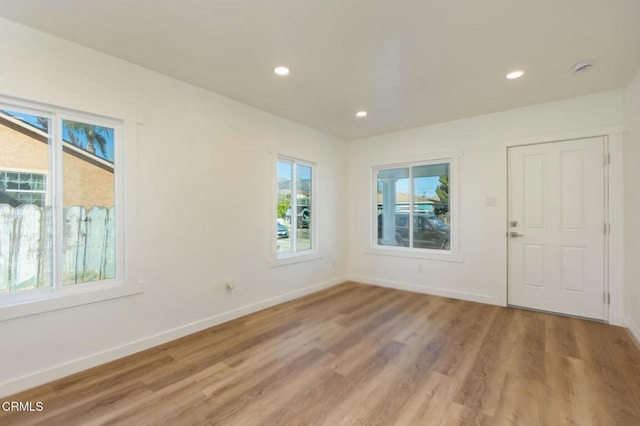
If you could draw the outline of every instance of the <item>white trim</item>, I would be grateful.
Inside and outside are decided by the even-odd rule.
[[[489,296],[485,295],[442,288],[427,286],[423,286],[402,282],[376,279],[371,277],[353,276],[349,276],[349,281],[367,285],[379,286],[389,288],[442,297],[447,297],[462,300],[500,306],[507,306],[497,297]]]
[[[83,288],[78,290],[65,288],[55,293],[51,288],[44,292],[38,292],[36,289],[33,294],[18,300],[16,303],[4,305],[0,307],[0,322],[42,313],[66,309],[74,307],[143,293],[144,289],[139,285],[102,285],[102,281],[94,283],[80,284]],[[97,288],[92,288],[89,286],[98,284]]]
[[[603,202],[603,216],[605,225],[609,231],[605,232],[603,244],[604,250],[603,257],[604,265],[604,273],[603,282],[604,292],[608,293],[607,299],[607,303],[604,303],[604,318],[608,323],[611,317],[610,312],[610,262],[611,245],[610,230],[610,196],[611,186],[610,177],[612,169],[610,164],[610,138],[608,134],[602,137],[603,153],[604,158],[608,158],[609,161],[604,161],[603,170],[604,197]]]
[[[315,252],[299,252],[295,254],[290,254],[288,253],[284,256],[279,257],[276,259],[271,259],[269,262],[269,267],[273,268],[278,267],[299,263],[309,262],[317,260],[321,260],[323,257],[319,253]]]
[[[121,117],[126,117],[131,121],[138,123],[144,122],[138,111],[127,110],[126,105],[118,108],[119,112],[123,107],[127,113],[122,114],[118,113],[117,114],[91,113],[78,109],[63,106],[53,103],[41,102],[22,98],[4,94],[0,94],[0,109],[15,111],[11,108],[18,108],[29,114],[40,116],[54,120],[54,114],[72,115],[108,124],[114,121],[128,121]]]
[[[61,121],[56,113],[52,112],[52,118],[50,121],[51,143],[52,147],[51,152],[51,178],[52,184],[50,188],[52,196],[53,220],[53,233],[52,274],[53,280],[52,287],[54,291],[62,289],[64,278],[64,223],[64,177],[63,172],[64,168],[64,152],[62,144],[58,147],[57,141],[63,142],[63,127]]]
[[[608,167],[609,192],[608,207],[608,221],[610,225],[610,232],[608,238],[609,257],[608,270],[608,290],[612,299],[608,308],[609,324],[621,326],[623,322],[623,294],[624,272],[624,257],[625,253],[624,242],[625,235],[624,224],[624,185],[623,164],[622,133],[613,133],[608,138],[609,150],[611,161]]]
[[[572,130],[537,135],[503,139],[498,141],[496,146],[501,148],[535,144],[559,142],[564,141],[604,136],[610,136],[610,135],[624,132],[624,126],[621,124],[612,124],[614,125]]]
[[[462,158],[464,155],[464,151],[460,150],[456,150],[458,151],[413,153],[408,154],[402,151],[398,151],[390,152],[388,157],[383,160],[370,161],[368,165],[371,168],[390,168],[406,166],[407,164],[428,162],[439,163],[445,160],[453,158]]]
[[[377,162],[369,164],[371,186],[370,193],[370,217],[369,232],[370,236],[369,245],[364,253],[368,254],[450,262],[464,262],[460,232],[460,224],[462,191],[461,176],[461,162],[463,155],[462,150],[453,153],[425,154],[424,156],[414,155],[412,160],[400,163],[381,164]],[[378,207],[377,188],[377,171],[396,168],[410,168],[415,166],[445,163],[449,163],[449,226],[450,232],[449,236],[450,250],[435,250],[407,247],[379,246],[377,238],[378,221],[377,212]],[[410,211],[412,211],[413,199],[413,193],[409,195]],[[412,183],[410,178],[409,189]]]
[[[270,227],[271,231],[269,239],[272,243],[271,257],[268,263],[269,267],[275,267],[314,260],[322,258],[318,253],[318,236],[317,227],[318,221],[316,201],[319,198],[317,194],[317,174],[318,164],[313,162],[269,151],[273,157],[272,162],[273,167],[272,172],[273,179],[272,184],[272,218]],[[291,214],[291,230],[289,239],[294,249],[298,231],[297,222],[297,198],[294,199],[294,189],[297,190],[297,165],[308,166],[311,170],[311,206],[310,210],[311,224],[310,228],[311,236],[311,249],[283,253],[279,253],[277,249],[279,240],[277,236],[277,223],[280,218],[277,217],[278,205],[278,164],[280,161],[290,163],[292,172]]]
[[[635,339],[637,345],[640,347],[640,325],[634,323],[630,318],[626,318],[624,322],[625,325],[634,339]]]
[[[505,235],[500,246],[502,253],[500,264],[501,274],[499,285],[503,290],[499,297],[506,305],[508,301],[508,240],[506,236],[508,229],[508,148],[528,145],[559,142],[571,140],[602,137],[609,142],[609,151],[611,155],[611,162],[608,167],[609,189],[609,203],[606,207],[609,213],[609,221],[612,230],[609,236],[609,253],[608,276],[604,278],[608,284],[608,290],[611,295],[611,303],[608,307],[606,322],[615,325],[622,325],[622,288],[624,265],[624,231],[624,211],[622,161],[622,134],[625,128],[621,125],[614,125],[584,129],[572,130],[561,132],[501,140],[496,147],[499,155],[499,175],[506,177],[499,189],[499,200],[505,201],[498,204],[499,209],[497,213],[503,219]]]
[[[454,254],[450,251],[442,250],[442,251],[426,249],[413,249],[406,247],[384,246],[378,246],[364,250],[365,254],[381,256],[386,256],[406,258],[422,260],[428,260],[446,262],[464,263],[464,256],[458,254]]]
[[[26,375],[0,383],[0,397],[5,397],[25,390],[103,364],[154,347],[243,316],[332,287],[347,281],[346,277],[339,277],[321,283],[287,293],[187,324],[149,336],[112,348],[89,355]]]
[[[50,150],[47,189],[47,196],[52,198],[50,203],[54,210],[54,223],[61,225],[54,227],[53,240],[53,256],[52,260],[54,283],[49,291],[34,291],[33,296],[25,294],[17,297],[7,296],[0,304],[0,321],[97,302],[141,293],[143,289],[136,282],[141,283],[137,279],[134,247],[136,242],[134,225],[136,205],[136,130],[135,123],[139,120],[112,118],[97,114],[77,111],[60,106],[19,99],[0,95],[0,108],[45,117],[50,120],[49,134],[42,133],[50,139]],[[116,217],[115,225],[116,243],[116,279],[95,281],[90,285],[79,285],[73,289],[63,286],[62,255],[63,227],[62,200],[63,180],[61,171],[63,166],[63,147],[75,148],[64,142],[62,136],[62,119],[89,123],[110,128],[114,131],[113,164],[103,161],[98,161],[114,168],[114,193]],[[83,155],[96,161],[100,158],[80,150]],[[127,211],[123,210],[126,203]]]

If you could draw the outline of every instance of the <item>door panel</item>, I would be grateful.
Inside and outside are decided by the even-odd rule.
[[[544,268],[545,258],[545,246],[540,245],[524,244],[524,282],[525,286],[530,286],[544,288],[545,280]]]
[[[561,164],[560,164],[562,192],[562,208],[563,230],[583,230],[585,225],[585,212],[588,207],[586,203],[586,179],[584,167],[585,165],[585,153],[582,151],[561,152]]]
[[[587,269],[587,250],[583,247],[562,247],[562,265],[565,265],[562,269],[563,275],[563,289],[567,291],[571,291],[580,293],[584,293],[586,286],[586,279],[585,272]]]
[[[603,155],[605,147],[604,138],[593,138],[508,148],[509,177],[508,304],[598,319],[606,319],[604,300],[605,242],[604,228],[605,196]]]
[[[546,165],[546,155],[525,155],[523,159],[524,163],[524,220],[526,229],[544,229],[545,223],[545,200]]]

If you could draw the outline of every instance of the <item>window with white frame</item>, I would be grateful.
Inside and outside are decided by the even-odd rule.
[[[396,247],[403,250],[444,253],[452,253],[452,230],[450,193],[452,164],[452,160],[439,160],[435,162],[420,162],[389,166],[374,167],[375,185],[374,237],[375,245],[379,247]]]
[[[0,112],[0,305],[4,305],[62,295],[71,291],[93,290],[102,286],[114,285],[122,267],[121,196],[118,174],[120,122],[86,114],[77,114],[54,108],[32,110],[21,106],[1,104]]]
[[[313,164],[293,159],[279,157],[277,163],[277,248],[277,258],[312,252],[315,246],[314,235],[314,219],[313,210],[315,206],[314,200],[313,181],[314,169]]]
[[[0,170],[0,195],[4,199],[0,198],[0,203],[9,203],[13,205],[28,204],[33,204],[41,207],[45,207],[47,191],[46,189],[47,181],[47,177],[46,173],[33,173],[29,172]]]

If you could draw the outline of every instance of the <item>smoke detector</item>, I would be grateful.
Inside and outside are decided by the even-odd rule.
[[[593,61],[591,60],[584,60],[575,64],[572,69],[574,73],[581,73],[590,70],[593,66]]]

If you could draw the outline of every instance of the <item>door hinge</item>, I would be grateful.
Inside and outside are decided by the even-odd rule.
[[[604,229],[603,227],[604,235],[606,236],[610,235],[610,223],[604,223]]]
[[[611,297],[610,298],[610,293],[606,292],[604,292],[603,295],[603,303],[610,305],[610,301]]]
[[[610,153],[604,153],[603,156],[603,164],[605,165],[609,165],[611,162],[611,157]]]

